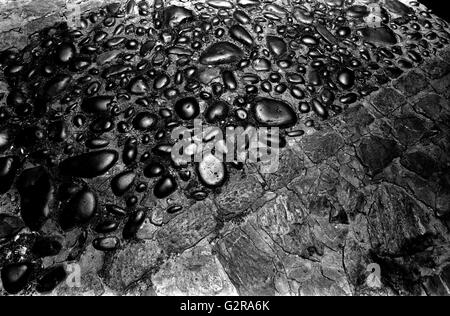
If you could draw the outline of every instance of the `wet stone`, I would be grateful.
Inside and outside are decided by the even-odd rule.
[[[246,24],[250,23],[251,19],[247,14],[245,11],[239,10],[235,10],[233,14],[234,19],[241,24]]]
[[[174,193],[177,189],[178,186],[176,181],[174,177],[170,175],[162,177],[160,180],[159,179],[155,185],[153,192],[155,196],[159,199],[163,199],[168,197]]]
[[[202,54],[199,60],[201,64],[208,65],[220,65],[233,63],[239,61],[245,55],[241,48],[229,42],[219,42],[212,45],[205,50]]]
[[[253,69],[258,72],[265,72],[270,70],[271,68],[271,61],[265,58],[258,58],[254,60],[252,66],[253,64]]]
[[[219,102],[216,102],[207,109],[204,114],[205,118],[205,120],[209,123],[214,123],[219,122],[227,118],[229,111],[229,107],[227,103],[222,101],[217,101]]]
[[[425,76],[415,70],[411,71],[394,82],[394,87],[405,94],[406,96],[410,96],[415,95],[424,90],[428,87],[428,82]]]
[[[81,106],[81,107],[85,112],[90,113],[102,113],[107,112],[110,108],[113,101],[113,98],[109,96],[97,96],[95,97],[89,98],[84,100]]]
[[[450,74],[448,74],[443,77],[443,78],[435,80],[431,82],[431,85],[435,91],[444,97],[448,99],[450,96]]]
[[[198,101],[193,97],[189,97],[178,100],[175,104],[174,107],[175,111],[180,118],[184,120],[191,120],[197,117],[200,113],[200,109]]]
[[[357,294],[447,293],[448,269],[443,268],[446,233],[442,223],[449,224],[448,140],[450,80],[447,62],[448,26],[417,3],[394,0],[368,0],[274,1],[270,0],[144,1],[130,0],[97,8],[86,2],[79,29],[73,30],[71,23],[44,28],[55,19],[56,8],[50,6],[42,19],[32,0],[17,21],[8,21],[17,16],[6,3],[4,24],[14,23],[13,31],[3,34],[5,45],[23,46],[19,39],[26,33],[33,34],[25,48],[0,51],[0,67],[4,75],[0,87],[0,241],[3,251],[1,276],[4,290],[12,295],[23,290],[46,293],[86,292],[97,282],[95,294],[144,294],[159,269],[174,261],[182,267],[207,281],[188,280],[185,275],[178,275],[176,290],[202,292],[208,282],[208,293],[221,294],[220,287],[231,280],[233,291],[240,295]],[[229,127],[280,127],[280,138],[266,137],[281,148],[277,172],[265,174],[259,164],[223,161],[214,155],[228,151],[223,143],[199,161],[179,161],[171,155],[176,142],[170,132],[179,127],[192,131],[196,118],[223,132]],[[66,276],[64,261],[76,263],[80,259],[83,289],[60,286]],[[366,286],[368,260],[381,264],[383,288],[375,289]],[[213,242],[215,252],[210,266],[221,268],[218,276],[188,256],[209,249]],[[196,145],[183,152],[193,154],[200,151]],[[202,140],[212,145],[212,134]],[[15,32],[22,26],[30,32]]]
[[[150,178],[158,177],[162,175],[165,171],[165,167],[161,164],[157,162],[152,162],[145,167],[143,172],[145,177]]]
[[[398,157],[400,152],[398,145],[395,141],[374,136],[363,139],[358,147],[357,152],[362,162],[368,169],[369,175],[375,175],[380,172],[390,164],[394,158]]]
[[[439,172],[439,166],[437,161],[431,156],[426,153],[419,151],[413,151],[404,154],[401,158],[401,164],[408,169],[416,173],[422,177],[426,179],[430,178],[435,174]]]
[[[209,0],[205,2],[210,6],[217,9],[232,9],[234,6],[232,2],[224,0]]]
[[[332,44],[337,44],[338,42],[338,41],[332,33],[324,26],[320,24],[316,25],[316,27],[317,31],[327,43]]]
[[[68,158],[60,164],[60,172],[64,175],[75,177],[86,178],[94,178],[100,176],[104,174],[115,165],[118,160],[119,156],[117,152],[113,150],[102,150],[88,153],[73,157]]]
[[[246,8],[256,6],[260,4],[260,0],[237,0],[237,4],[242,7]]]
[[[89,189],[90,188],[85,188],[72,197],[68,204],[65,208],[62,215],[61,220],[61,225],[65,230],[69,230],[73,228],[77,225],[82,225],[88,223],[95,214],[97,210],[97,198],[94,192]]]
[[[295,73],[289,73],[286,75],[286,79],[289,83],[294,84],[303,84],[305,81],[303,77],[299,74]]]
[[[33,230],[39,230],[50,215],[51,210],[49,205],[53,197],[53,185],[48,172],[44,167],[36,167],[23,171],[19,177],[16,184],[20,195],[21,205],[21,215],[23,220],[28,227]]]
[[[308,76],[308,82],[313,86],[320,86],[322,84],[322,80],[320,75],[318,71],[313,70],[312,72],[311,70]]]
[[[222,186],[226,179],[227,173],[226,169],[225,164],[213,155],[209,154],[202,159],[198,166],[198,174],[200,179],[205,186],[215,188],[213,187],[218,187]]]
[[[37,239],[32,248],[32,252],[37,256],[42,258],[45,257],[49,257],[58,255],[62,249],[62,245],[58,239],[50,237],[42,237]]]
[[[136,174],[130,171],[119,174],[112,179],[111,184],[112,192],[117,196],[123,196],[126,192],[130,190],[130,189],[134,183],[136,176]]]
[[[18,233],[19,233],[21,229],[25,227],[25,226],[22,220],[18,217],[5,214],[0,214],[0,239],[8,239],[13,237]]]
[[[153,85],[154,89],[159,90],[160,90],[168,86],[170,82],[170,78],[166,74],[162,74],[156,78]]]
[[[346,37],[350,35],[351,33],[351,29],[348,27],[341,27],[337,29],[336,34],[341,37]]]
[[[93,241],[93,247],[98,250],[106,252],[111,251],[117,250],[120,246],[120,240],[116,237],[106,237],[104,238],[98,238]]]
[[[378,251],[391,255],[396,254],[408,255],[408,254],[420,252],[429,247],[430,240],[430,236],[434,235],[435,231],[433,224],[428,217],[429,213],[424,207],[406,193],[400,188],[390,184],[384,183],[377,188],[374,201],[370,209],[371,216],[368,217],[370,230],[371,243],[376,244]],[[393,216],[390,222],[384,224],[382,218],[385,216]]]
[[[374,117],[369,113],[365,107],[361,105],[357,105],[348,109],[344,112],[344,116],[343,118],[349,128],[355,128],[358,132],[367,128],[375,121]]]
[[[233,72],[229,71],[225,71],[222,73],[222,77],[225,88],[226,88],[229,90],[233,91],[237,89],[238,84],[236,80],[236,78]]]
[[[145,79],[146,78],[139,77],[134,79],[130,82],[129,92],[135,95],[145,95],[147,92],[148,94],[149,89],[148,85]]]
[[[23,290],[28,284],[33,271],[33,269],[30,263],[15,263],[8,265],[4,266],[1,271],[1,277],[3,286],[6,291],[11,294],[16,294]]]
[[[378,111],[386,115],[388,115],[406,103],[405,97],[396,90],[390,88],[386,88],[381,90],[375,95],[374,94],[372,102]]]
[[[290,150],[283,150],[280,157],[279,166],[276,173],[264,174],[265,181],[270,188],[270,189],[274,191],[287,187],[288,185],[293,179],[302,175],[304,168],[304,164],[303,160],[298,157],[294,151]],[[295,137],[304,136],[304,131],[293,131],[290,136]]]
[[[116,205],[106,205],[105,209],[106,209],[107,212],[115,216],[121,217],[126,215],[128,213],[124,209]]]
[[[344,143],[343,137],[336,133],[331,132],[329,133],[318,132],[303,138],[301,142],[305,153],[311,161],[317,164],[333,156],[343,147]]]
[[[167,209],[167,213],[170,214],[176,214],[182,211],[183,209],[183,207],[178,205],[173,205],[175,206],[172,206]]]
[[[349,94],[344,95],[339,98],[340,103],[349,104],[355,103],[358,99],[358,98],[357,94],[353,93],[349,93]]]
[[[76,48],[74,44],[72,43],[64,43],[60,45],[59,45],[57,49],[56,50],[56,57],[59,62],[63,63],[67,63],[69,62],[75,57],[76,53]]]
[[[123,237],[124,239],[128,239],[135,238],[138,231],[144,222],[146,218],[146,213],[143,211],[138,211],[137,213],[131,214],[127,222],[124,227],[123,232]]]
[[[215,217],[217,210],[213,202],[207,199],[194,204],[156,232],[156,239],[161,247],[163,249],[168,253],[180,253],[196,244],[201,240],[213,232],[217,225]]]
[[[306,24],[308,25],[313,23],[314,19],[313,15],[311,14],[307,11],[299,8],[295,8],[293,12],[293,17],[294,15],[295,20],[301,23]]]
[[[355,76],[354,72],[347,68],[345,68],[340,71],[337,76],[337,79],[339,83],[344,89],[348,89],[352,87],[354,85],[355,81]]]
[[[268,48],[273,55],[277,57],[284,55],[287,51],[287,46],[283,39],[279,37],[272,36],[268,36],[266,39]]]
[[[193,12],[183,7],[177,6],[170,6],[165,9],[163,14],[164,18],[164,23],[166,27],[175,27],[184,23],[188,22],[194,18]]]
[[[19,164],[18,157],[11,156],[9,157],[0,157],[0,194],[3,194],[9,191],[15,179],[19,166]]]
[[[450,65],[444,61],[438,58],[426,61],[422,68],[424,72],[426,72],[431,78],[432,79],[439,79],[450,72]]]
[[[258,98],[255,102],[252,108],[255,118],[257,122],[264,126],[271,127],[289,127],[294,126],[297,122],[297,116],[293,109],[286,103],[282,101],[274,99],[262,98]]]
[[[119,225],[118,223],[112,220],[105,220],[97,225],[95,229],[96,232],[101,234],[105,234],[110,233],[116,231]]]
[[[320,101],[316,99],[313,99],[312,102],[312,108],[316,115],[323,119],[327,119],[329,116],[329,112],[327,107]],[[309,112],[309,111],[310,110],[306,111]]]
[[[142,45],[139,52],[142,57],[144,57],[148,55],[152,50],[155,47],[156,43],[154,40],[150,40],[146,42],[142,44]]]
[[[407,146],[411,146],[419,142],[425,134],[427,130],[431,130],[431,126],[427,124],[428,123],[419,116],[411,115],[405,115],[394,120],[394,128],[396,132],[399,142]]]
[[[353,5],[347,9],[347,16],[350,18],[362,18],[368,15],[369,13],[369,11],[367,7],[363,5]]]
[[[123,148],[122,155],[122,160],[125,165],[130,165],[134,163],[137,157],[138,153],[138,148],[136,139],[132,138],[128,138]]]
[[[247,31],[245,28],[239,25],[235,25],[230,28],[230,36],[234,39],[242,44],[249,46],[251,46],[255,43],[252,37]]]
[[[48,98],[52,98],[64,92],[71,82],[72,81],[72,77],[68,75],[58,75],[51,80],[47,83],[45,89],[44,87],[46,97]]]
[[[413,104],[414,109],[419,113],[433,119],[438,119],[440,115],[443,108],[445,108],[446,100],[441,96],[437,94],[433,93],[429,93],[419,97]]]
[[[318,39],[310,35],[306,35],[301,37],[301,42],[305,45],[310,46],[314,46],[319,44],[319,43]]]
[[[424,279],[423,285],[428,296],[444,296],[448,295],[448,293],[439,275],[432,275],[434,276],[429,276]]]
[[[397,0],[386,0],[385,3],[385,5],[386,9],[398,15],[402,16],[407,15],[413,12],[412,8]]]
[[[135,129],[142,131],[144,131],[152,129],[156,126],[158,119],[156,115],[152,113],[148,112],[140,112],[142,113],[137,114],[133,120],[133,125]]]
[[[366,28],[362,29],[359,31],[365,39],[366,41],[374,43],[379,43],[391,45],[397,44],[397,39],[394,32],[390,29],[386,27],[381,27],[377,28]]]

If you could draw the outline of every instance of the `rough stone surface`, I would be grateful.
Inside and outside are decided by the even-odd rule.
[[[112,289],[120,292],[126,288],[151,274],[160,265],[159,261],[164,258],[163,251],[156,241],[145,241],[132,244],[125,248],[110,256],[106,259],[107,261],[101,274],[104,278],[106,284]]]
[[[377,110],[381,112],[384,115],[388,116],[397,109],[403,106],[406,102],[406,97],[396,90],[391,88],[383,88],[374,96],[372,101]]]
[[[216,256],[212,253],[210,245],[206,242],[201,242],[198,246],[187,251],[175,259],[168,260],[162,265],[157,273],[152,276],[152,282],[157,295],[172,296],[170,295],[193,296],[233,296],[237,295],[236,290],[224,270]]]
[[[332,132],[328,132],[326,133],[315,133],[306,137],[302,141],[303,149],[306,155],[312,162],[317,164],[335,155],[344,144],[343,138],[339,134]]]
[[[382,255],[388,256],[393,255],[409,255],[423,251],[429,247],[437,233],[445,229],[439,221],[435,221],[430,210],[419,203],[406,194],[403,190],[391,185],[384,184],[376,190],[374,201],[369,211],[368,218],[370,240],[373,248]]]
[[[394,158],[398,157],[399,153],[397,152],[399,151],[397,143],[393,140],[372,136],[363,139],[360,144],[358,148],[358,154],[360,158],[362,163],[368,168],[369,173],[373,175],[381,171],[391,163]]]
[[[182,252],[194,246],[203,239],[215,231],[217,225],[216,220],[217,212],[217,208],[211,200],[206,200],[195,204],[169,222],[156,232],[156,238],[162,249],[168,253],[175,252]]]
[[[450,65],[446,62],[443,60],[439,58],[434,58],[426,61],[422,67],[423,71],[432,79],[439,79],[450,72]]]
[[[424,90],[428,87],[428,82],[426,77],[422,74],[414,70],[401,77],[394,83],[394,87],[398,89],[398,90],[402,92],[408,97],[415,95]],[[397,100],[391,100],[395,102]]]
[[[220,216],[227,218],[232,218],[240,215],[250,209],[255,202],[263,195],[264,191],[256,175],[236,171],[231,174],[229,183],[223,187],[221,192],[216,196],[215,201],[219,209]]]

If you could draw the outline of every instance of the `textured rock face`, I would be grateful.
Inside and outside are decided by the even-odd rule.
[[[1,20],[0,25],[1,50],[11,47],[16,47],[20,48],[26,46],[28,41],[28,36],[32,34],[42,27],[50,26],[57,22],[61,21],[61,16],[66,15],[68,21],[78,21],[80,12],[91,10],[106,4],[117,2],[112,0],[104,0],[100,1],[94,0],[59,0],[37,3],[33,0],[5,0],[0,3]]]
[[[176,217],[156,232],[156,238],[162,248],[168,253],[175,252],[180,253],[196,245],[201,240],[205,238],[215,231],[217,224],[215,218],[217,212],[216,207],[213,202],[209,200],[206,200],[192,205],[189,209]]]
[[[0,9],[0,295],[221,295],[450,295],[450,65],[449,24],[430,13],[419,3],[395,0],[366,1],[319,0],[303,1],[269,0],[189,1],[3,0]],[[168,134],[181,125],[191,131],[195,119],[224,131],[228,127],[280,127],[280,137],[267,136],[270,143],[281,146],[275,173],[266,173],[254,162],[221,162],[210,155],[195,163],[180,162],[171,156],[173,141]],[[198,137],[207,144],[211,141],[206,133]]]
[[[236,296],[237,292],[220,263],[217,256],[213,255],[211,247],[207,242],[202,242],[195,247],[186,251],[179,257],[175,259],[169,260],[162,265],[157,273],[152,276],[152,281],[157,295],[170,296],[174,295],[191,296]]]
[[[374,249],[384,255],[402,255],[406,256],[423,251],[429,247],[438,232],[444,228],[441,223],[434,221],[433,216],[426,207],[417,202],[401,189],[391,185],[384,184],[378,189],[374,199],[374,203],[370,209],[368,218],[369,230],[371,236],[371,242]]]
[[[305,137],[302,141],[303,149],[306,155],[314,163],[318,163],[322,162],[327,159],[334,156],[344,144],[342,137],[339,134],[331,132],[332,133],[316,133],[310,136]]]

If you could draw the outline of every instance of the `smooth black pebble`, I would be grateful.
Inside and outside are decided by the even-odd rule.
[[[68,158],[61,163],[59,167],[60,171],[63,175],[68,176],[83,178],[94,178],[100,176],[104,174],[114,166],[117,162],[119,157],[118,153],[114,150],[103,150],[91,152],[77,156]]]
[[[154,188],[154,194],[158,199],[162,199],[167,197],[174,193],[177,189],[177,183],[174,177],[170,175],[167,175],[158,180]]]
[[[53,185],[49,174],[45,168],[41,167],[36,167],[23,171],[19,177],[16,186],[20,194],[21,206],[21,212],[22,218],[27,226],[32,230],[39,230],[42,226],[50,214],[50,209],[49,204],[53,197]]]
[[[127,240],[127,239],[131,239],[135,237],[138,231],[144,222],[146,218],[146,213],[143,211],[138,211],[130,216],[127,222],[124,227],[123,232],[123,238]]]
[[[198,101],[193,97],[189,97],[178,100],[175,104],[174,107],[176,113],[181,119],[186,120],[190,120],[196,118],[200,113],[200,109]]]
[[[8,293],[12,294],[16,294],[23,290],[28,284],[30,280],[33,270],[31,263],[17,263],[4,266],[1,272],[1,276],[3,287]]]
[[[136,176],[136,174],[130,171],[126,171],[117,175],[112,179],[111,184],[112,191],[115,195],[119,197],[124,195],[132,186],[134,183]]]
[[[61,225],[64,230],[69,230],[78,225],[82,225],[88,223],[95,214],[97,210],[97,198],[94,192],[87,188],[84,188],[73,197],[65,208],[62,215],[61,221]]]

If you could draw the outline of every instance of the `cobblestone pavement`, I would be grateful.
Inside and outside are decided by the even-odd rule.
[[[8,281],[9,292],[22,294],[81,295],[450,295],[450,249],[448,228],[450,221],[450,40],[447,23],[431,14],[420,3],[391,0],[346,1],[342,0],[292,1],[222,0],[193,8],[192,3],[176,1],[169,2],[226,19],[229,15],[246,26],[249,12],[265,13],[274,25],[260,32],[276,32],[279,25],[291,24],[314,28],[312,39],[304,38],[303,44],[319,39],[327,45],[352,51],[344,59],[362,62],[365,68],[356,71],[355,94],[346,89],[314,84],[318,70],[308,68],[301,76],[307,104],[316,101],[333,111],[325,118],[320,109],[296,114],[300,120],[287,131],[295,131],[282,148],[278,173],[262,174],[252,163],[229,169],[225,184],[204,191],[197,181],[186,181],[168,198],[158,199],[152,191],[155,182],[149,179],[138,195],[126,195],[124,199],[110,192],[110,179],[128,168],[121,162],[108,171],[95,177],[76,175],[68,188],[53,169],[58,163],[39,164],[34,152],[25,153],[31,159],[17,167],[11,180],[9,171],[16,162],[6,158],[25,150],[19,145],[9,143],[11,79],[12,66],[2,62],[0,81],[0,258],[3,282]],[[95,12],[105,1],[66,1],[2,0],[0,4],[0,49],[13,54],[28,45],[36,31],[77,15],[71,8]],[[38,228],[23,214],[31,202],[33,209],[43,208],[52,214],[68,207],[101,209],[89,225],[79,225],[72,229],[65,229],[57,216],[49,215]],[[291,44],[288,49],[297,52],[296,59],[308,64],[331,58],[324,45],[317,49]],[[115,229],[96,232],[109,205],[109,212],[122,212],[126,204],[130,219],[108,224]],[[339,12],[350,29],[321,24],[322,12]],[[340,40],[338,36],[356,29],[367,43]],[[210,82],[221,82],[220,73],[214,74],[216,67],[202,69]],[[171,33],[163,33],[159,39],[154,33],[150,37],[167,46],[173,41]],[[110,148],[121,150],[125,138],[112,135]],[[68,156],[63,146],[53,145],[47,151],[62,151],[51,157]],[[243,86],[249,71],[236,71],[237,83]],[[301,111],[301,100],[277,96]],[[51,135],[51,121],[45,118],[37,122]],[[149,11],[170,7],[157,0],[155,5],[150,1]],[[19,280],[12,282],[7,270],[13,264]],[[395,36],[386,31],[377,33],[383,23],[390,26]],[[42,195],[37,199],[26,193],[30,188]],[[110,54],[98,60],[98,64],[117,57]],[[281,76],[289,73],[278,60]],[[140,14],[145,17],[146,6],[140,2]],[[218,28],[211,18],[210,30],[211,34]],[[281,48],[272,43],[271,55]],[[192,191],[206,194],[192,199]],[[176,212],[172,205],[182,205],[182,211]],[[147,90],[145,83],[133,88]],[[18,113],[19,121],[30,119]],[[8,294],[0,283],[0,294]],[[287,11],[280,4],[297,9]],[[182,22],[174,18],[163,23]],[[181,49],[173,54],[188,54]],[[155,64],[157,52],[151,52]],[[72,164],[80,174],[84,170]],[[88,73],[84,68],[78,78]],[[233,42],[244,43],[245,37]],[[37,168],[43,164],[49,171]],[[70,198],[59,198],[66,192]],[[108,12],[117,12],[111,5]],[[67,134],[76,132],[68,127]],[[130,204],[130,198],[139,200]]]

